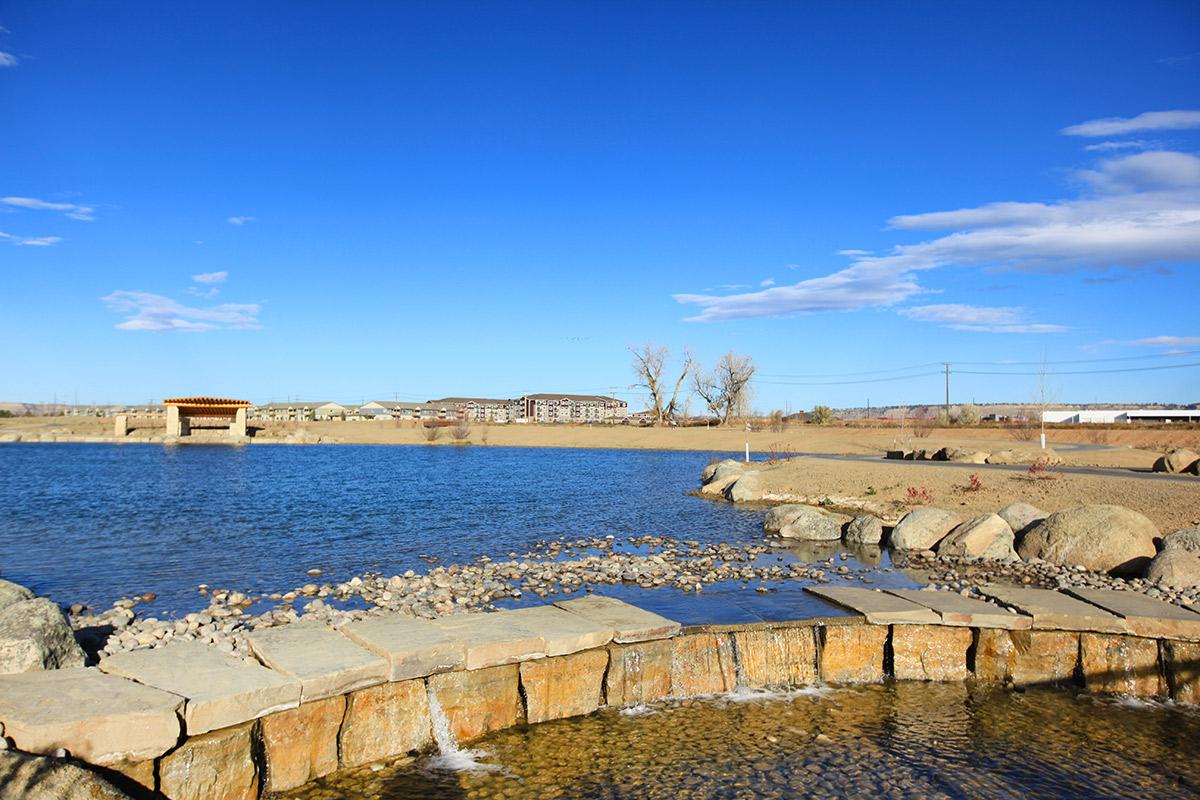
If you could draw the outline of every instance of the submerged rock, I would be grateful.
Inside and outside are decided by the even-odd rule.
[[[877,545],[881,542],[883,534],[883,527],[880,519],[872,515],[858,515],[846,527],[845,539],[848,543],[857,544],[872,544]]]
[[[843,528],[850,519],[846,516],[827,512],[807,505],[792,504],[773,508],[768,514],[769,519],[764,527],[768,532],[775,533],[784,538],[812,541],[835,541],[841,538]]]

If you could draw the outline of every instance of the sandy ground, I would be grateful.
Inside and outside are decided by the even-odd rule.
[[[741,454],[748,440],[753,456],[812,453],[877,455],[889,449],[915,448],[934,449],[949,445],[990,451],[1031,446],[1035,443],[1018,438],[1014,431],[1001,428],[955,428],[930,430],[920,437],[897,428],[796,425],[781,431],[764,430],[748,432],[743,428],[644,428],[629,426],[473,425],[467,439],[472,445],[687,450]],[[1083,444],[1087,449],[1058,451],[1065,463],[1073,465],[1148,469],[1159,455],[1175,445],[1200,449],[1200,429],[1062,429],[1049,431],[1049,444]],[[259,423],[256,437],[275,438],[300,430],[353,443],[427,445],[421,429],[411,422],[330,422],[306,423]],[[80,417],[0,418],[0,429],[45,433],[72,433],[111,436],[111,420]],[[135,434],[162,433],[163,421],[145,421]],[[447,445],[453,442],[449,429],[443,429],[434,445]]]
[[[815,458],[799,458],[761,466],[763,492],[769,497],[819,504],[827,497],[835,508],[863,507],[892,522],[914,505],[908,501],[909,488],[924,494],[918,504],[946,509],[967,517],[995,511],[1018,499],[1050,512],[1087,504],[1114,504],[1134,509],[1151,519],[1163,533],[1200,524],[1200,477],[1135,476],[1126,472],[1109,475],[1079,474],[1051,471],[1048,478],[1032,478],[1027,470],[983,469],[977,466],[943,463],[838,461]],[[978,477],[981,488],[969,489],[972,474]]]

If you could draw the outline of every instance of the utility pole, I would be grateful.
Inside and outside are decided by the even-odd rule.
[[[945,415],[948,423],[950,419],[950,363],[946,362],[944,363],[945,373]]]

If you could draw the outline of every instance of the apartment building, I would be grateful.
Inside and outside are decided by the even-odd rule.
[[[329,401],[322,402],[297,402],[271,403],[251,408],[250,419],[269,421],[313,421],[341,419],[352,413],[352,407]]]
[[[515,402],[518,412],[517,420],[537,424],[573,424],[624,421],[629,416],[628,405],[625,401],[607,396],[541,393],[525,395]]]
[[[429,401],[428,405],[435,407],[439,412],[447,414],[451,417],[465,419],[471,422],[502,424],[511,422],[514,403],[512,399],[455,397]]]

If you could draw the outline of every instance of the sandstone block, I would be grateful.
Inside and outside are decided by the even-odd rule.
[[[181,733],[177,712],[184,702],[181,697],[89,668],[73,668],[5,676],[0,676],[0,714],[4,735],[12,740],[19,749],[35,753],[51,753],[61,748],[90,763],[102,765],[156,758],[175,745]]]
[[[679,623],[616,599],[596,594],[555,603],[557,607],[581,616],[598,624],[612,628],[614,632],[613,641],[619,643],[637,642],[672,637],[680,630]]]
[[[1100,589],[1074,588],[1068,590],[1073,596],[1097,606],[1123,619],[1130,632],[1136,636],[1200,640],[1200,614],[1176,605],[1158,600],[1137,592]]]
[[[1016,685],[1069,684],[1074,682],[1079,655],[1079,635],[1075,633],[1051,631],[1009,631],[983,628],[979,630],[976,642],[974,672],[979,680],[1009,683]]]
[[[1054,590],[1022,588],[988,585],[980,588],[983,594],[1032,618],[1032,630],[1058,630],[1127,633],[1128,629],[1124,620],[1091,604]]]
[[[158,649],[129,651],[111,655],[100,663],[100,670],[186,697],[183,715],[188,736],[235,725],[276,711],[294,707],[299,704],[300,682],[261,666],[252,665],[197,642],[176,641]]]
[[[237,726],[213,731],[186,739],[176,750],[162,757],[159,763],[159,787],[161,794],[170,800],[258,800],[259,772],[252,755],[252,732],[254,723],[248,722]]]
[[[1033,618],[1023,615],[1010,613],[1000,606],[972,598],[965,597],[955,592],[905,589],[903,590],[886,590],[891,594],[924,606],[938,614],[942,624],[947,625],[967,627],[984,627],[1014,629],[1030,629]]]
[[[608,653],[604,650],[590,650],[572,654],[525,662],[519,665],[521,686],[524,690],[528,723],[534,723],[591,713],[601,704],[605,671],[608,664]]]
[[[1141,697],[1166,696],[1165,683],[1159,667],[1158,656],[1158,644],[1156,640],[1127,636],[1084,633],[1081,637],[1081,666],[1084,683],[1088,690]]]
[[[870,623],[880,625],[896,623],[921,623],[936,624],[941,620],[937,613],[926,607],[899,596],[892,594],[854,587],[837,587],[807,586],[806,591],[864,615]]]
[[[136,761],[122,761],[105,765],[104,769],[108,770],[110,774],[120,775],[126,781],[130,781],[153,792],[157,790],[157,780],[155,760],[151,759]]]
[[[676,697],[683,697],[726,692],[737,688],[736,668],[731,639],[728,634],[699,633],[675,637],[672,641],[671,694]]]
[[[970,629],[963,628],[919,625],[894,625],[892,630],[893,675],[898,680],[956,681],[965,679],[968,675],[967,652],[973,641],[973,635]]]
[[[600,624],[552,605],[545,605],[506,612],[508,616],[519,625],[538,635],[544,640],[546,656],[558,656],[590,649],[603,647],[611,641],[614,631],[612,627]]]
[[[256,630],[249,634],[248,639],[255,656],[267,666],[276,671],[299,681],[301,686],[301,703],[347,693],[356,689],[380,683],[387,679],[391,667],[386,659],[357,645],[336,631],[322,624],[300,623]]]
[[[857,684],[882,682],[884,678],[885,653],[889,632],[888,626],[868,625],[830,625],[821,628],[820,669],[821,679],[829,683]]]
[[[355,643],[388,659],[390,667],[389,681],[400,681],[460,668],[465,664],[465,649],[462,642],[426,621],[396,614],[355,621],[341,628],[341,632]]]
[[[336,696],[300,704],[297,708],[274,713],[262,718],[260,729],[266,761],[266,775],[265,788],[269,791],[283,791],[298,787],[310,781],[335,771],[339,765],[339,735],[346,709],[346,697]]]
[[[340,740],[342,767],[351,767],[398,755],[424,747],[433,741],[428,697],[424,682],[420,680],[409,680],[379,685],[359,690],[349,695]]]
[[[620,707],[633,706],[655,701],[671,694],[671,664],[673,647],[671,640],[655,640],[646,642],[612,646],[608,648],[610,660],[608,672],[605,679],[605,695],[607,704]]]
[[[1179,702],[1194,704],[1200,704],[1200,643],[1168,640],[1162,643],[1162,658],[1171,698]]]
[[[443,673],[428,677],[428,685],[449,721],[451,730],[459,742],[466,742],[493,731],[513,726],[523,718],[523,710],[519,692],[519,674],[517,664],[491,667],[477,670]]]
[[[475,670],[498,665],[510,664],[545,656],[545,643],[542,637],[522,626],[511,616],[512,612],[501,612],[480,614],[460,614],[434,620],[432,624],[453,639],[461,643],[464,650],[466,670]]]
[[[817,681],[816,639],[814,629],[810,627],[791,627],[753,631],[737,631],[733,633],[739,677],[742,684],[751,688],[807,686]]]

